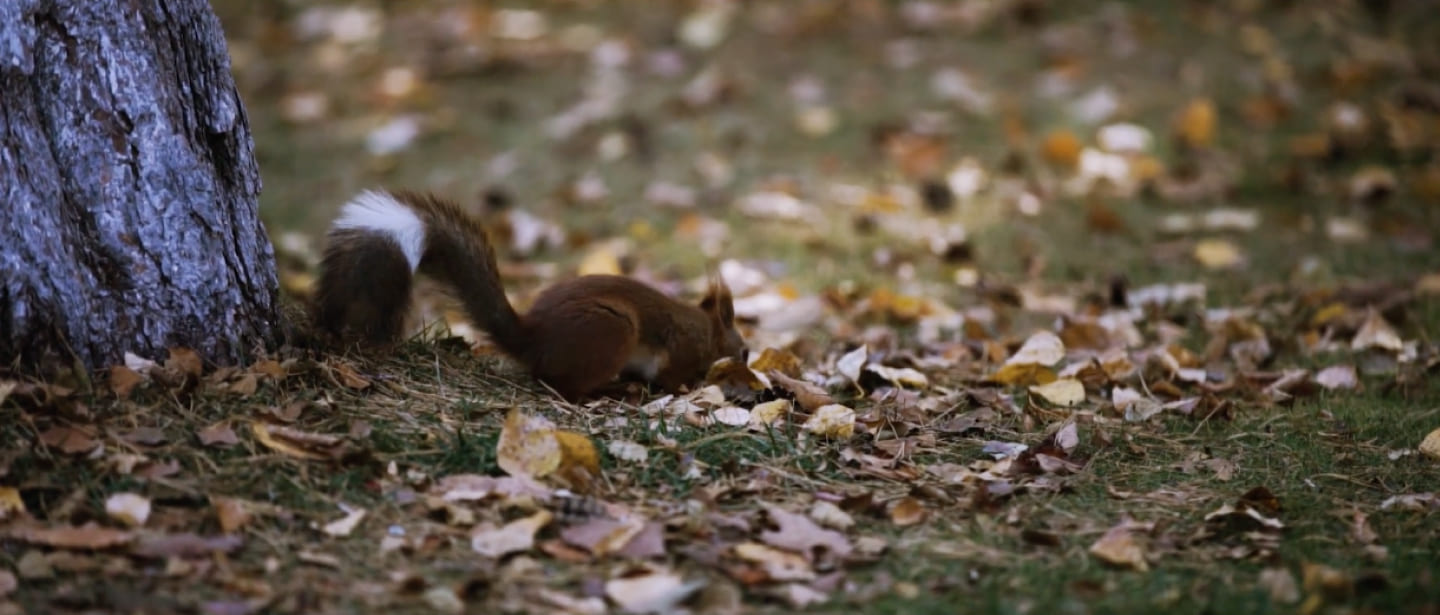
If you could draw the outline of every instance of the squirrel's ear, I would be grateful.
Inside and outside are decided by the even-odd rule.
[[[714,314],[727,326],[733,325],[734,316],[733,299],[731,291],[718,270],[711,268],[709,275],[709,288],[705,301],[701,306],[707,305],[706,310]]]

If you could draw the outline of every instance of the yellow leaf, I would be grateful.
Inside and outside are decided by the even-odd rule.
[[[1090,547],[1090,553],[1105,562],[1117,566],[1126,567],[1143,572],[1149,569],[1143,548],[1137,540],[1134,533],[1128,525],[1122,524],[1108,530],[1105,534]]]
[[[565,476],[579,478],[577,472],[584,471],[590,479],[599,478],[601,472],[599,464],[598,454],[592,440],[585,434],[569,431],[555,431],[555,439],[560,447],[561,457],[559,472]]]
[[[578,274],[582,276],[587,275],[619,275],[623,272],[619,257],[611,244],[602,244],[586,254],[578,266]]]
[[[1032,386],[1028,389],[1052,404],[1060,406],[1071,406],[1084,401],[1085,397],[1084,385],[1078,380],[1071,378],[1064,378],[1041,385]]]
[[[1057,130],[1046,135],[1041,147],[1044,158],[1052,164],[1065,168],[1074,168],[1078,162],[1080,153],[1083,146],[1082,142],[1073,132],[1066,130]]]
[[[757,373],[767,373],[773,370],[792,377],[798,377],[801,372],[801,361],[796,355],[789,351],[766,347],[755,359],[749,361],[749,367]]]
[[[1193,147],[1203,147],[1208,145],[1213,141],[1217,120],[1216,107],[1210,99],[1201,98],[1192,101],[1183,109],[1177,117],[1175,127],[1176,136],[1184,143]]]
[[[14,487],[0,487],[0,521],[12,519],[27,512],[26,508],[18,490]]]
[[[268,448],[290,456],[303,459],[320,460],[329,458],[318,452],[309,450],[273,436],[268,425],[260,422],[252,422],[251,426],[253,434],[259,442]]]
[[[855,413],[853,409],[839,404],[830,404],[818,408],[812,416],[802,425],[806,430],[819,435],[835,438],[848,438],[853,435],[855,424]]]
[[[516,409],[509,413],[502,428],[497,447],[497,464],[510,476],[537,478],[555,471],[560,465],[563,458],[562,449],[553,423],[543,417],[529,416]]]
[[[1048,367],[1036,364],[1026,363],[1028,364],[1006,364],[990,377],[991,381],[999,384],[1017,386],[1026,386],[1036,384],[1044,384],[1052,382],[1056,379],[1055,372]]]
[[[1419,450],[1424,454],[1435,459],[1440,459],[1440,428],[1437,428],[1428,434],[1419,446]]]
[[[1220,239],[1207,239],[1198,241],[1194,249],[1194,258],[1203,266],[1210,269],[1226,269],[1235,267],[1243,263],[1244,257],[1239,247],[1231,241]]]
[[[1013,356],[1006,361],[1006,365],[1015,365],[1034,364],[1047,366],[1053,365],[1063,359],[1066,347],[1058,336],[1048,331],[1041,331],[1032,335]]]

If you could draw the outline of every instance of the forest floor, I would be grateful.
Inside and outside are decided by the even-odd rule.
[[[217,0],[265,182],[262,204],[297,333],[292,345],[245,368],[214,367],[185,349],[51,382],[0,379],[0,613],[676,612],[1055,613],[1440,613],[1440,250],[1440,21],[1427,1],[1102,3],[1023,0],[935,2],[557,3],[414,2],[333,4]],[[692,298],[713,265],[730,281],[755,362],[717,371],[693,393],[564,405],[483,342],[437,294],[424,292],[416,338],[385,357],[308,350],[302,313],[325,223],[352,193],[374,186],[423,188],[454,198],[488,220],[514,301],[575,272],[623,272]]]

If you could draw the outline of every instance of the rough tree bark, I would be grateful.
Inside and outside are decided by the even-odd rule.
[[[249,126],[234,85],[222,29],[206,0],[0,0],[0,215],[0,362],[26,370],[50,360],[76,357],[94,369],[121,361],[125,351],[162,359],[167,346],[187,346],[216,363],[235,363],[276,342],[278,327],[277,284],[272,247],[258,217],[259,178]]]

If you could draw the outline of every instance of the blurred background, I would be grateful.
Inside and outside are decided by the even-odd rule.
[[[1201,278],[1223,297],[1276,281],[1324,281],[1346,276],[1409,277],[1440,266],[1432,246],[1440,193],[1440,26],[1435,3],[1421,0],[1096,2],[1031,0],[566,2],[216,0],[255,139],[263,179],[262,214],[285,259],[287,288],[303,293],[318,237],[338,206],[359,189],[382,186],[429,189],[453,198],[485,216],[503,242],[507,276],[519,286],[577,272],[621,271],[662,283],[699,279],[707,263],[726,261],[725,274],[754,299],[745,311],[813,294],[868,298],[873,309],[902,320],[940,304],[957,307],[996,297],[1041,308],[1047,287],[1081,288],[1103,295],[1107,285]]]

